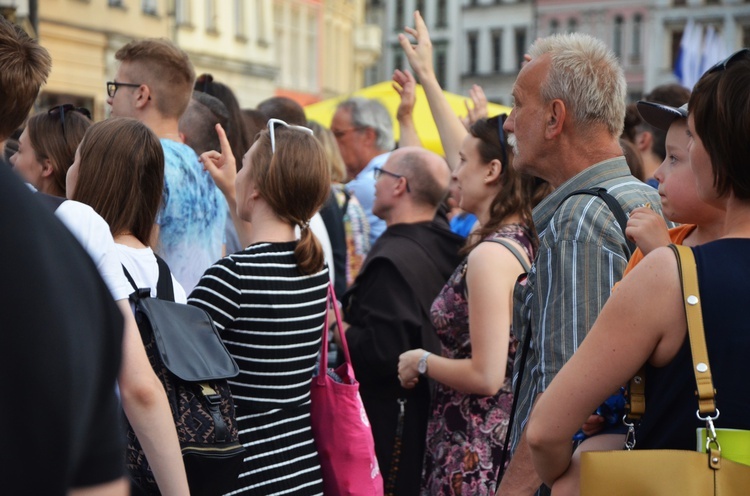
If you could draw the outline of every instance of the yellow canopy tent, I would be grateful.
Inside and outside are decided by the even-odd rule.
[[[337,106],[342,101],[353,96],[357,96],[379,100],[388,110],[393,120],[395,140],[399,139],[399,127],[396,120],[396,112],[400,102],[400,97],[390,81],[376,84],[356,91],[350,95],[333,98],[308,105],[304,109],[308,120],[316,121],[324,126],[329,127]],[[432,117],[424,91],[421,85],[417,85],[414,113],[415,126],[424,147],[442,155],[444,154],[437,129]],[[467,113],[465,103],[469,98],[447,92],[444,92],[454,112],[461,117],[465,117]],[[503,113],[510,113],[511,108],[489,102],[488,115],[493,116]]]

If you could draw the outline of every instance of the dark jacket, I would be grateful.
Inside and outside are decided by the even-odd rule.
[[[403,438],[398,463],[398,475],[395,494],[418,494],[429,405],[429,390],[427,381],[422,381],[414,390],[404,390],[396,377],[399,354],[414,348],[424,348],[440,354],[440,345],[430,319],[430,306],[462,258],[458,253],[465,240],[451,232],[446,221],[439,216],[432,222],[391,225],[376,241],[352,287],[344,296],[345,319],[351,326],[346,334],[356,376],[361,385],[361,395],[372,426],[380,468],[386,481],[392,468],[395,436],[399,417],[399,399],[406,399]]]

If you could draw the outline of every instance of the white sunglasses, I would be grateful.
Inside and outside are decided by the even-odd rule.
[[[275,126],[283,126],[287,128],[302,131],[314,136],[313,130],[309,128],[302,126],[294,125],[290,125],[284,121],[279,119],[272,118],[268,122],[268,128],[270,132],[272,151],[272,153],[275,153]]]

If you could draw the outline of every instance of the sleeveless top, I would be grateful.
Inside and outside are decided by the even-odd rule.
[[[705,333],[711,370],[716,391],[716,405],[721,414],[714,422],[716,428],[750,429],[750,385],[744,365],[750,355],[750,323],[747,318],[748,294],[747,288],[750,277],[750,239],[735,238],[718,240],[693,249],[696,259]],[[696,429],[706,425],[695,416],[698,406],[695,394],[696,385],[692,368],[689,341],[686,333],[685,341],[672,362],[661,368],[646,366],[646,410],[637,433],[637,449],[673,449],[696,450]]]

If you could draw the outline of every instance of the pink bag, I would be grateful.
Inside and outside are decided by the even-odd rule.
[[[311,410],[312,430],[323,472],[324,494],[328,496],[382,496],[384,492],[383,481],[375,454],[373,435],[359,392],[359,384],[355,379],[345,335],[341,333],[341,346],[346,362],[331,372],[339,377],[343,382],[339,382],[330,376],[327,369],[328,354],[327,337],[329,325],[327,313],[323,332],[322,347],[318,375],[313,378],[311,389]],[[329,284],[328,297],[328,306],[333,306],[339,330],[341,326],[340,313],[332,285]]]

